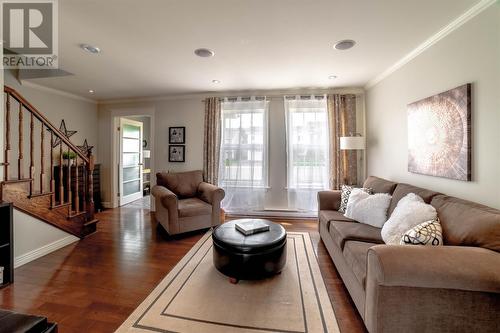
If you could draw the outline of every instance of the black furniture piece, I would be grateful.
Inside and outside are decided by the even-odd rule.
[[[19,333],[23,333],[27,332],[32,333],[57,333],[57,324],[48,322],[47,318],[39,316],[22,314],[11,311],[0,309],[0,332]]]
[[[98,212],[103,209],[100,192],[100,164],[95,164],[93,172],[93,195],[95,211]],[[85,197],[84,192],[86,188],[86,182],[87,180],[85,176],[86,172],[83,168],[83,166],[79,164],[78,169],[78,183],[80,203],[79,202],[80,207],[83,207],[83,201]],[[68,167],[67,165],[64,165],[62,169],[63,173],[63,185],[65,196],[65,201],[67,201],[67,193],[66,189],[67,185]],[[59,166],[54,166],[54,171],[55,189],[59,188],[60,185]],[[73,164],[71,167],[71,176],[73,180],[76,175],[76,168]],[[55,197],[56,201],[60,201],[59,196],[60,194],[58,190],[55,190]],[[75,182],[71,182],[71,188],[73,195],[75,192]],[[75,204],[73,201],[72,207],[74,210]]]
[[[13,254],[13,207],[12,203],[0,201],[0,266],[3,267],[3,283],[0,284],[0,289],[8,285],[14,281]]]
[[[286,230],[280,225],[267,220],[260,220],[269,225],[269,231],[262,232],[247,236],[236,230],[235,223],[242,220],[233,220],[217,227],[212,233],[213,247],[213,259],[215,267],[222,273],[230,277],[230,282],[235,283],[239,280],[251,280],[265,278],[280,273],[286,262]]]

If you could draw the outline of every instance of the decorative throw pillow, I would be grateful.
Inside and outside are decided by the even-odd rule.
[[[405,232],[424,222],[433,220],[437,218],[437,213],[434,207],[425,203],[421,197],[413,193],[409,193],[399,201],[396,207],[387,221],[383,226],[381,232],[382,238],[386,244],[399,245],[402,237]]]
[[[414,227],[406,232],[401,239],[400,242],[401,245],[419,245],[438,246],[443,245],[442,233],[442,229],[440,223],[439,218],[429,221],[424,222]]]
[[[341,190],[341,199],[340,206],[338,211],[342,213],[346,212],[347,205],[349,198],[350,195],[353,189],[357,188],[356,187],[347,185],[342,185]],[[372,189],[370,188],[362,188],[360,189],[369,194],[372,194]]]
[[[348,202],[345,215],[347,217],[358,221],[359,222],[371,225],[380,228],[383,226],[387,219],[387,211],[390,204],[391,198],[390,194],[380,193],[371,195],[367,193],[362,189],[355,188],[351,192]]]

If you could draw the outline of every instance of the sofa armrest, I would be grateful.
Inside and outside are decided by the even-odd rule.
[[[178,199],[176,195],[171,191],[165,187],[159,185],[155,185],[152,190],[152,194],[155,198],[160,200],[161,204],[167,209],[170,210],[177,211],[177,203]]]
[[[369,333],[398,332],[405,328],[410,332],[435,332],[446,331],[467,332],[471,331],[486,332],[496,332],[500,310],[500,271],[496,268],[500,267],[500,254],[490,250],[474,247],[447,246],[391,245],[377,245],[370,248],[367,255],[366,298],[364,308],[364,321]]]
[[[206,202],[212,205],[214,205],[214,204],[218,206],[223,199],[225,195],[225,193],[223,189],[214,185],[204,182],[202,182],[198,187],[198,192],[201,199]]]
[[[449,289],[500,293],[500,254],[491,250],[474,247],[450,246],[441,246],[437,247],[405,245],[398,246],[390,245],[379,245],[369,248],[367,266],[367,283],[385,286],[396,286]]]
[[[326,190],[324,191],[319,191],[317,196],[318,200],[318,209],[321,210],[337,210],[340,208],[341,198],[341,191],[339,190]]]

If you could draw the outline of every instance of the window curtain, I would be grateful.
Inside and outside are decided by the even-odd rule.
[[[209,183],[216,185],[218,185],[221,136],[221,103],[218,97],[205,98],[205,110],[204,133],[204,143],[203,168],[204,180]]]
[[[317,207],[317,191],[329,188],[329,136],[327,102],[326,96],[309,96],[285,97],[287,156],[287,191],[289,208],[305,211],[315,211]]]
[[[268,100],[255,98],[245,99],[240,98],[236,99],[225,99],[222,103],[222,122],[221,155],[219,172],[220,186],[224,188],[226,195],[221,206],[227,211],[232,213],[260,210],[264,208],[264,201],[268,183],[268,112],[269,104]]]
[[[328,119],[330,139],[330,187],[333,189],[339,189],[342,184],[357,184],[357,152],[353,150],[340,150],[340,137],[345,136],[350,136],[356,134],[356,96],[352,94],[341,95],[339,94],[328,95]]]

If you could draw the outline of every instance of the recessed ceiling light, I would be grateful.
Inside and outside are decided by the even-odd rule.
[[[334,44],[334,48],[338,50],[346,50],[351,48],[357,43],[353,40],[341,40]]]
[[[87,52],[88,52],[92,54],[97,54],[101,51],[99,47],[94,46],[87,44],[81,44],[80,47]]]
[[[328,79],[332,80],[337,78],[337,76],[335,75],[331,75],[327,77],[329,78]]]
[[[213,57],[215,54],[215,52],[209,49],[205,48],[199,48],[194,51],[194,52],[197,56],[202,57]]]
[[[94,94],[96,92],[92,89],[91,89],[87,91],[91,94]]]
[[[219,80],[214,79],[213,81],[212,79],[212,83],[217,84],[221,83],[221,81]]]

